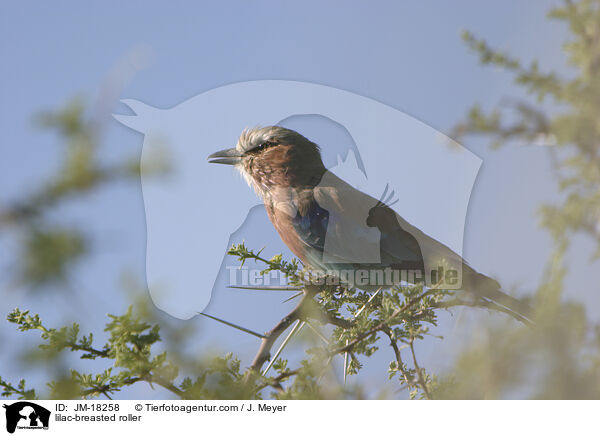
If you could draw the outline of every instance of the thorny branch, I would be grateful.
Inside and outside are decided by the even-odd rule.
[[[343,346],[329,351],[329,358],[346,353],[352,353],[352,359],[356,360],[353,351],[358,345],[368,338],[380,332],[388,336],[395,358],[398,370],[407,386],[412,389],[418,388],[423,392],[423,396],[428,399],[432,398],[424,373],[424,369],[419,366],[414,349],[414,335],[406,342],[411,352],[416,378],[408,372],[402,359],[398,341],[389,325],[399,322],[398,318],[402,316],[424,299],[434,295],[439,291],[438,286],[434,286],[415,297],[408,300],[400,307],[393,311],[391,315],[371,328],[361,333]],[[324,289],[307,286],[299,302],[293,310],[278,322],[276,326],[266,333],[247,373],[246,381],[251,374],[257,374],[270,358],[272,348],[277,339],[295,322],[299,320],[303,321],[309,318],[317,319],[325,324],[330,324],[345,330],[352,328],[356,325],[356,319],[349,320],[335,315],[321,307],[313,300],[314,296]],[[445,301],[430,301],[429,308],[448,308],[456,306],[465,306],[486,308],[505,313],[526,324],[531,325],[528,320],[513,312],[493,302],[482,299],[475,301],[463,300],[455,298]],[[280,392],[284,391],[281,383],[297,375],[302,370],[298,368],[294,370],[285,370],[275,377],[259,385],[257,391],[269,385]],[[279,269],[274,262],[255,256],[252,258],[268,263],[270,267]],[[425,313],[420,312],[410,315],[415,319],[420,319]]]
[[[269,360],[271,349],[275,342],[284,331],[296,321],[304,318],[307,307],[312,300],[314,292],[310,290],[306,291],[297,305],[289,314],[280,320],[274,328],[264,334],[264,337],[250,367],[251,371],[259,372],[264,363]]]

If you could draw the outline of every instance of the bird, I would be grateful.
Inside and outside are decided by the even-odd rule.
[[[384,277],[386,286],[390,276],[394,285],[401,281],[418,284],[438,285],[442,288],[457,288],[474,296],[500,305],[517,317],[531,319],[531,309],[527,303],[501,291],[501,286],[496,280],[478,272],[456,252],[411,224],[391,208],[394,191],[389,194],[387,185],[379,200],[366,194],[340,178],[326,168],[321,157],[321,147],[298,132],[280,126],[251,127],[242,131],[235,147],[216,152],[207,157],[208,162],[234,166],[262,200],[270,221],[287,247],[310,269],[338,279],[357,288],[371,290],[382,287],[380,279]]]

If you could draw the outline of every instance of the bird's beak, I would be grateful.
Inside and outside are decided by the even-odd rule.
[[[216,152],[208,156],[209,163],[217,163],[230,165],[234,165],[238,164],[241,160],[242,153],[234,147],[234,148],[227,149]]]

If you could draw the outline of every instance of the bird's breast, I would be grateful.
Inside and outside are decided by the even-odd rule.
[[[272,202],[266,203],[265,204],[269,218],[283,241],[290,250],[306,264],[311,265],[321,262],[322,255],[327,229],[329,217],[328,211],[319,206],[314,200],[297,207],[296,205],[287,205],[288,207],[279,207]]]

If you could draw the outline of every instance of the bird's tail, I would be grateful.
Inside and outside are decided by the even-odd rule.
[[[463,265],[463,277],[462,286],[465,291],[473,293],[507,309],[517,318],[524,322],[523,318],[531,324],[532,316],[532,308],[527,302],[520,300],[501,291],[500,284],[495,280],[482,274],[477,272],[467,265]]]

